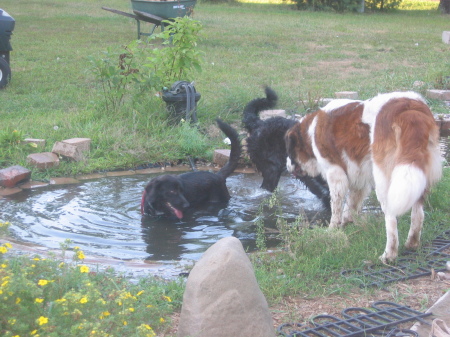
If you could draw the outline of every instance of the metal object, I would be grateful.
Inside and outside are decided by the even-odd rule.
[[[135,19],[137,24],[137,38],[141,40],[141,36],[151,36],[157,27],[161,27],[161,31],[164,31],[164,26],[168,24],[162,21],[178,17],[189,16],[192,12],[197,0],[158,1],[136,0],[131,0],[132,9],[134,14],[129,13],[107,7],[100,7],[103,9],[117,14]],[[149,23],[154,25],[149,32],[144,32],[141,28],[141,21]]]
[[[379,301],[372,304],[371,309],[361,308],[349,308],[345,309],[341,312],[344,319],[329,315],[321,315],[314,317],[308,325],[286,323],[279,326],[277,330],[280,335],[287,337],[327,337],[332,336],[336,337],[377,336],[418,336],[415,332],[408,330],[401,330],[396,328],[397,325],[407,322],[418,320],[425,324],[429,324],[422,318],[432,315],[432,313],[422,313],[401,305],[391,302],[383,301]]]
[[[15,26],[15,20],[4,10],[0,9],[0,89],[6,86],[11,79],[10,56],[10,51],[12,51],[12,47],[10,43],[10,39]]]
[[[387,268],[378,266],[369,266],[366,270],[359,269],[342,271],[341,275],[345,277],[354,279],[361,283],[360,287],[382,286],[389,283],[431,275],[433,269],[437,272],[446,270],[446,264],[450,259],[450,254],[445,253],[445,251],[450,251],[450,230],[444,232],[432,241],[431,245],[423,247],[419,253],[415,252],[408,252],[405,258],[399,258],[395,266],[391,266]],[[423,262],[419,257],[423,255],[427,256]]]
[[[168,109],[172,116],[171,117],[173,123],[178,124],[181,120],[184,114],[186,122],[190,122],[197,123],[196,107],[196,103],[201,97],[200,93],[197,93],[193,84],[186,81],[176,81],[172,86],[169,91],[168,89],[163,90],[162,98],[166,103]]]

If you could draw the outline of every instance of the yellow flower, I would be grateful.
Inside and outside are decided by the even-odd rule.
[[[34,268],[36,266],[33,264],[30,266]]]
[[[62,262],[57,266],[60,268],[62,268],[65,264],[66,263]]]
[[[16,323],[16,319],[10,319],[12,320],[8,320],[8,322],[10,325],[14,325]]]
[[[7,267],[7,265],[5,264],[2,264],[0,265],[2,269],[3,267],[3,269]]]
[[[168,302],[172,302],[171,298],[168,296],[163,296]]]
[[[127,321],[123,321],[123,325],[127,326],[125,325],[127,325]]]
[[[130,308],[128,309],[130,312],[134,312],[136,310],[134,308]]]
[[[79,302],[83,304],[83,303],[87,303],[88,301],[87,297],[82,297]]]
[[[54,302],[58,303],[61,303],[66,301],[66,299],[64,298],[60,299],[58,299]]]
[[[0,253],[5,254],[8,250],[6,247],[2,246],[0,246]]]
[[[145,307],[150,308],[154,307],[152,306],[154,305],[148,305]]]
[[[35,301],[37,303],[41,303],[45,300],[41,298],[40,298],[36,298]]]
[[[160,320],[159,318],[160,323],[164,323],[165,321],[165,319],[161,317]]]
[[[12,248],[12,245],[10,243],[6,243],[3,245],[10,249]]]
[[[102,319],[110,315],[111,314],[107,311],[103,312],[100,316],[100,319]]]
[[[36,257],[32,259],[35,261],[40,261],[40,258]]]
[[[31,333],[31,335],[35,335],[37,332],[37,330],[33,330]]]
[[[83,273],[88,273],[89,271],[89,267],[88,267],[84,265],[83,265],[81,266],[80,267],[80,272]]]
[[[77,258],[81,260],[83,260],[85,257],[84,253],[80,250],[81,251],[77,251]]]
[[[38,281],[38,285],[43,286],[47,285],[48,283],[48,281],[43,279],[42,279]]]
[[[48,318],[43,316],[40,316],[37,321],[38,321],[38,323],[39,325],[43,325],[48,323]]]
[[[137,296],[139,296],[144,293],[144,290],[139,291],[136,295]]]
[[[15,303],[18,304],[21,302],[21,298],[17,297]]]

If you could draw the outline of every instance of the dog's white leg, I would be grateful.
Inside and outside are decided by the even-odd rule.
[[[351,190],[350,191],[346,205],[344,209],[343,218],[343,224],[350,223],[348,222],[353,222],[353,217],[361,211],[362,206],[365,199],[369,194],[371,189],[370,184],[363,189]]]
[[[385,215],[385,222],[387,239],[384,253],[379,258],[385,263],[393,261],[397,258],[398,252],[398,248],[399,244],[397,226],[397,220],[395,216]]]
[[[420,243],[421,232],[423,224],[424,218],[423,204],[419,201],[412,207],[411,216],[411,223],[410,228],[406,242],[405,247],[409,249],[417,249]]]
[[[337,228],[342,226],[342,220],[343,206],[348,189],[348,180],[346,175],[342,168],[336,166],[328,170],[326,178],[330,189],[331,209],[332,214],[330,222],[329,228]]]

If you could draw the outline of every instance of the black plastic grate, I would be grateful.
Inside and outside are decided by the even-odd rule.
[[[289,337],[331,337],[382,336],[386,337],[393,336],[419,336],[416,332],[409,330],[402,330],[397,328],[398,325],[407,322],[418,320],[426,324],[429,324],[422,319],[433,313],[422,313],[401,305],[392,302],[382,301],[378,301],[373,304],[371,309],[361,308],[347,308],[342,311],[343,319],[328,315],[320,315],[313,318],[309,324],[293,324],[289,323],[280,325],[277,330],[279,335]]]
[[[450,259],[450,230],[444,232],[431,242],[431,246],[426,246],[421,249],[420,254],[426,256],[425,260],[419,264],[418,259],[413,258],[419,256],[419,253],[409,252],[405,254],[407,257],[398,259],[397,264],[388,268],[377,266],[370,266],[363,270],[361,269],[347,270],[342,272],[341,275],[359,282],[361,287],[382,286],[389,283],[431,275],[431,269],[438,271],[446,271],[446,264]]]

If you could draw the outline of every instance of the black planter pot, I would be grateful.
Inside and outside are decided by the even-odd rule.
[[[169,90],[164,90],[163,93],[162,98],[166,103],[166,107],[169,112],[171,123],[176,124],[180,123],[183,118],[188,122],[197,123],[196,106],[201,96],[200,93],[197,93],[193,84],[186,81],[176,81]]]

